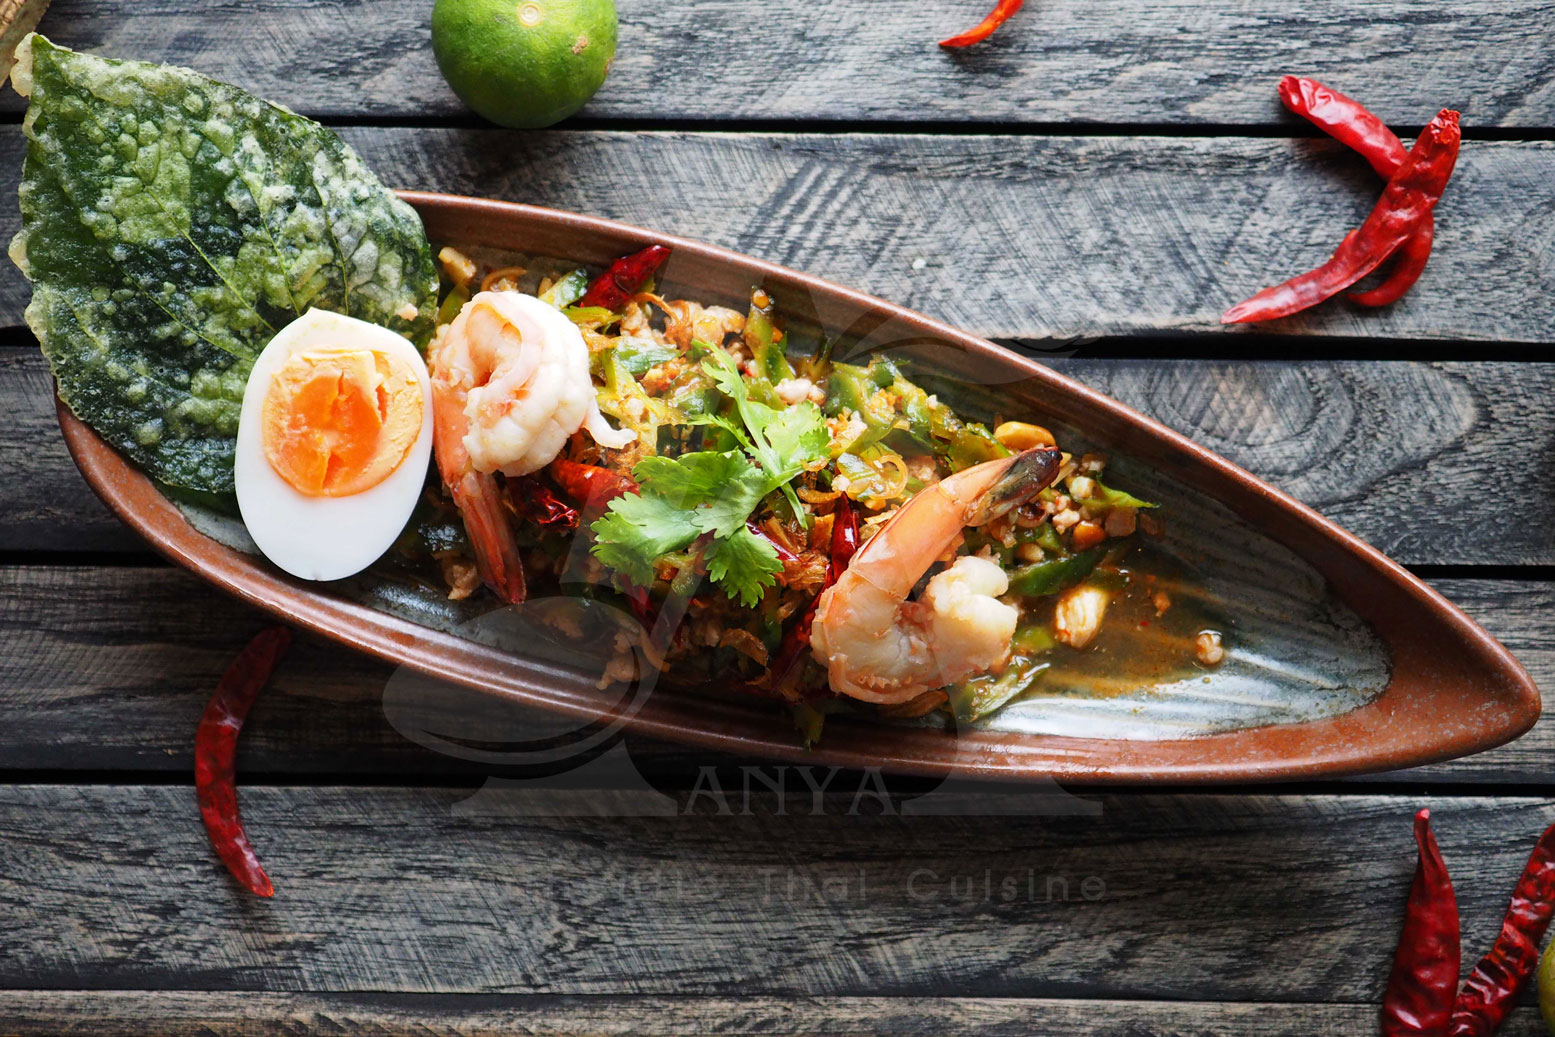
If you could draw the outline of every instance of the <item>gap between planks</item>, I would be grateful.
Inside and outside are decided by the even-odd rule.
[[[1353,1037],[1376,1025],[1377,1007],[1369,1004],[1297,1003],[1157,1002],[1142,1000],[931,997],[725,997],[413,995],[159,991],[0,991],[0,1026],[20,1037],[62,1037],[105,1032],[155,1032],[162,1037],[234,1037],[321,1032],[356,1037],[414,1032],[432,1037],[544,1037],[584,1033],[607,1037],[681,1037],[690,1034],[838,1037],[863,1033],[887,1037],[937,1037],[964,1034],[997,1037]],[[1516,1009],[1501,1031],[1504,1037],[1544,1037],[1535,1008]]]
[[[1302,125],[1278,106],[1274,83],[1287,71],[1315,76],[1367,103],[1392,124],[1420,126],[1441,106],[1462,108],[1469,124],[1517,129],[1555,127],[1555,101],[1544,31],[1549,9],[1541,0],[1389,0],[1368,4],[1362,14],[1347,0],[1317,0],[1281,8],[1204,4],[1195,0],[1118,0],[1104,4],[1030,4],[984,45],[954,53],[935,46],[937,39],[976,23],[987,11],[987,0],[938,0],[930,9],[920,5],[852,0],[814,0],[800,7],[774,0],[712,0],[680,5],[620,0],[620,41],[612,73],[583,114],[588,121],[817,120],[829,125],[976,121],[977,125]],[[254,0],[241,4],[190,4],[182,0],[137,0],[129,13],[121,0],[56,0],[40,28],[55,41],[112,56],[188,64],[307,114],[352,118],[467,120],[470,116],[441,79],[431,53],[428,5],[392,0]],[[7,92],[0,107],[18,110],[22,100]]]

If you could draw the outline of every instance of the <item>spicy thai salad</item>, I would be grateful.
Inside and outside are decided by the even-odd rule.
[[[1109,483],[1104,455],[1068,451],[1035,413],[964,416],[888,355],[855,355],[848,343],[790,330],[770,293],[758,285],[736,307],[664,293],[659,282],[671,249],[655,244],[599,270],[578,267],[540,276],[453,242],[434,255],[416,212],[378,182],[353,151],[321,125],[185,69],[88,57],[31,35],[19,49],[14,84],[29,99],[21,229],[10,254],[35,285],[27,313],[68,406],[174,496],[235,509],[258,551],[294,577],[335,581],[374,567],[431,568],[447,597],[505,607],[542,594],[606,602],[633,619],[610,638],[602,683],[633,681],[649,666],[679,682],[733,687],[792,707],[808,738],[840,703],[898,718],[943,711],[966,721],[1033,691],[1055,658],[1094,651],[1110,625],[1146,626],[1172,609],[1171,595],[1129,561],[1141,538],[1161,533],[1153,504]],[[1217,633],[1174,641],[1185,664],[1214,665],[1224,654]]]
[[[1150,504],[1104,482],[1106,457],[1065,453],[1049,430],[1029,420],[1002,420],[994,428],[964,419],[887,356],[841,362],[830,339],[796,346],[766,290],[756,287],[744,310],[661,296],[652,280],[670,250],[659,244],[621,259],[595,278],[582,269],[540,280],[530,295],[516,287],[525,270],[481,265],[454,246],[438,254],[448,288],[427,358],[433,385],[437,459],[448,502],[463,517],[467,538],[439,555],[451,595],[489,594],[508,602],[564,587],[616,594],[650,632],[666,611],[678,618],[653,649],[656,664],[681,679],[733,681],[745,691],[811,707],[841,696],[902,717],[948,708],[964,719],[984,714],[1034,687],[1054,650],[1084,651],[1101,631],[1137,536],[1161,529]],[[640,658],[624,638],[606,670],[607,679],[633,680]]]

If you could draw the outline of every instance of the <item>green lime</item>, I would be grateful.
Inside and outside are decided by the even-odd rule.
[[[433,50],[441,72],[454,91],[474,111],[495,123],[516,128],[538,128],[551,125],[578,111],[605,81],[617,46],[617,15],[613,0],[436,0],[432,15]]]
[[[1549,944],[1540,957],[1537,980],[1538,999],[1542,1015],[1551,1034],[1555,1034],[1555,953],[1555,939]]]

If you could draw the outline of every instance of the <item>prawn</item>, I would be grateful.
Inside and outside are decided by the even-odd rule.
[[[821,594],[810,634],[816,660],[827,669],[831,688],[843,694],[876,704],[898,704],[996,666],[1007,658],[1019,611],[997,599],[1008,590],[1008,578],[995,560],[965,555],[930,579],[919,601],[907,598],[928,567],[954,545],[965,527],[981,525],[1030,499],[1053,481],[1060,467],[1060,453],[1045,445],[968,468],[922,490],[903,504],[856,554],[835,583]]]
[[[585,427],[599,445],[619,450],[635,440],[635,432],[612,429],[599,411],[589,367],[588,350],[576,325],[553,307],[535,297],[509,291],[479,293],[466,303],[454,321],[442,330],[427,351],[434,410],[434,451],[442,480],[460,511],[484,582],[507,603],[523,601],[525,586],[519,550],[495,474],[518,477],[533,473],[556,459],[571,436]]]

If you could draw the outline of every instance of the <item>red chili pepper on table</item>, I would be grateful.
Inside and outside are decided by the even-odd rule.
[[[1314,80],[1286,75],[1278,86],[1279,97],[1288,109],[1312,122],[1334,138],[1359,153],[1384,179],[1391,179],[1407,159],[1407,150],[1382,120],[1356,101]],[[1368,291],[1348,294],[1350,299],[1359,304],[1373,307],[1387,305],[1400,299],[1422,275],[1434,243],[1434,212],[1425,217],[1416,232],[1401,245],[1395,257],[1393,269],[1382,283]]]
[[[1264,290],[1225,312],[1222,323],[1235,323],[1267,320],[1290,315],[1335,295],[1370,273],[1397,251],[1423,224],[1441,195],[1455,165],[1461,135],[1456,111],[1443,110],[1422,132],[1408,156],[1361,227],[1346,237],[1328,263],[1279,285]]]
[[[1487,1037],[1500,1026],[1538,963],[1539,947],[1555,911],[1555,826],[1548,828],[1539,839],[1516,886],[1499,935],[1490,952],[1476,966],[1458,996],[1451,1015],[1450,1037]]]
[[[1314,80],[1286,75],[1278,85],[1278,96],[1289,110],[1309,120],[1331,136],[1355,150],[1385,179],[1391,179],[1407,159],[1407,151],[1398,138],[1380,119],[1358,102]]]
[[[1452,883],[1429,825],[1429,811],[1421,809],[1416,816],[1414,827],[1419,856],[1407,903],[1405,921],[1382,1005],[1382,1037],[1444,1037],[1452,1013],[1460,966],[1459,917]]]
[[[1024,0],[998,0],[997,4],[987,17],[971,30],[940,41],[939,46],[949,48],[957,48],[969,46],[987,39],[1006,21],[1022,7]]]
[[[1349,293],[1347,297],[1356,303],[1372,307],[1387,305],[1398,300],[1417,282],[1426,267],[1434,242],[1434,212],[1425,214],[1420,226],[1399,248],[1395,254],[1393,267],[1381,283],[1366,291]]]
[[[618,313],[631,296],[641,288],[671,254],[670,247],[655,244],[633,254],[617,259],[609,268],[590,283],[578,303],[578,307],[602,307]]]
[[[199,722],[195,742],[195,783],[201,814],[213,848],[235,878],[256,895],[270,897],[274,889],[250,843],[240,817],[235,790],[235,756],[237,739],[248,713],[291,640],[291,632],[283,627],[272,627],[255,636],[225,671]]]

